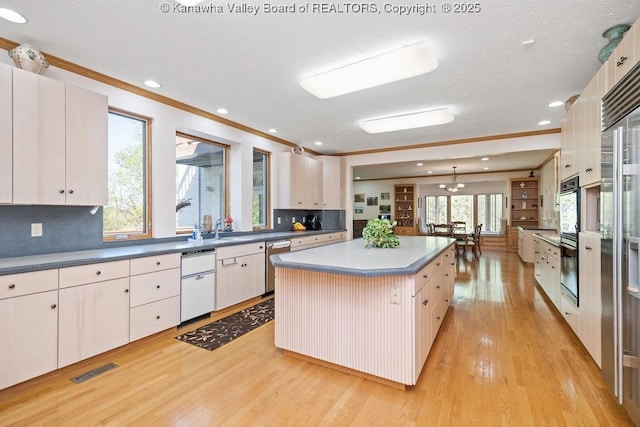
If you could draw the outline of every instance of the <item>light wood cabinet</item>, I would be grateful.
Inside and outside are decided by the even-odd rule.
[[[582,143],[582,150],[580,150],[580,167],[579,182],[581,186],[587,186],[599,183],[601,178],[601,122],[602,118],[601,109],[601,100],[604,95],[605,87],[606,70],[603,65],[594,77],[584,91],[582,96],[585,98],[584,121],[584,127]]]
[[[308,209],[319,210],[323,208],[322,193],[323,180],[322,171],[322,165],[318,160],[289,152],[279,153],[276,158],[278,167],[278,190],[276,208],[283,209]]]
[[[342,161],[340,157],[324,156],[321,158],[322,164],[323,190],[322,196],[324,209],[340,210],[345,209],[344,194],[344,176],[343,169],[341,165]]]
[[[129,343],[129,281],[128,277],[59,289],[59,306],[58,367],[62,367]]]
[[[534,238],[535,263],[534,268],[535,279],[548,297],[557,309],[561,310],[560,258],[560,251],[559,247],[550,244],[539,238]]]
[[[601,311],[602,305],[601,296],[600,275],[601,261],[600,257],[601,249],[601,241],[599,233],[580,232],[579,235],[579,251],[578,255],[580,294],[580,311],[579,315],[580,327],[580,338],[583,344],[598,365],[601,366]]]
[[[291,239],[291,251],[295,251],[305,249],[321,246],[329,244],[341,242],[346,240],[346,232],[336,232],[334,233],[329,233],[314,235],[300,237]]]
[[[511,223],[512,227],[523,226],[538,226],[539,216],[539,185],[538,178],[534,177],[526,177],[528,178],[510,179],[510,195],[511,199],[509,202],[511,206],[510,212],[511,214]]]
[[[394,234],[399,235],[416,235],[416,226],[417,204],[416,200],[417,194],[415,184],[398,184],[394,186],[394,216],[392,220],[397,222],[397,224],[394,228]]]
[[[58,295],[57,270],[46,270],[41,272],[10,275],[1,277],[0,288],[3,292],[0,295],[0,374],[0,389],[13,385],[56,369],[58,356]]]
[[[215,310],[219,310],[263,294],[265,289],[265,247],[264,242],[260,245],[250,244],[219,248],[217,252],[216,272]]]
[[[0,153],[3,153],[0,157],[0,203],[6,204],[12,202],[13,186],[13,171],[12,167],[13,157],[12,151],[13,139],[12,88],[12,71],[10,67],[0,67]]]
[[[606,63],[607,85],[610,89],[623,78],[633,67],[640,59],[640,18],[624,35],[622,40],[612,53]]]
[[[560,301],[560,312],[563,317],[577,336],[580,337],[580,312],[579,308],[572,303],[564,294],[561,294]]]
[[[68,85],[58,81],[13,67],[12,74],[13,106],[13,204],[75,205],[105,205],[107,201],[107,124],[108,112],[107,97]]]
[[[562,126],[561,145],[560,168],[559,172],[562,180],[563,180],[574,175],[579,171],[577,162],[578,160],[577,140],[575,134],[578,109],[575,107],[577,100],[569,109],[566,113],[564,122]]]
[[[64,205],[66,200],[65,163],[65,84],[61,82],[26,71],[13,68],[13,165],[13,204],[51,204]]]
[[[130,312],[129,331],[130,341],[136,340],[180,324],[180,253],[169,254],[131,259],[130,264]]]
[[[522,261],[529,263],[534,263],[536,259],[536,247],[534,234],[551,234],[555,233],[555,230],[527,230],[522,227],[518,227],[518,253]]]

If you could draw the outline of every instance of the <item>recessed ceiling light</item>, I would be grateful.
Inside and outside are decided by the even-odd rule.
[[[228,114],[230,112],[226,109],[224,108],[220,108],[216,110],[217,112],[218,113],[224,115]]]
[[[551,108],[558,107],[564,105],[564,102],[562,101],[554,101],[550,103],[549,102],[548,107],[553,107]]]
[[[386,117],[375,119],[365,120],[360,122],[360,127],[368,133],[378,133],[417,128],[430,126],[448,123],[454,120],[453,114],[449,111],[448,106],[444,108]]]
[[[273,128],[271,128],[267,131],[270,133],[278,133],[277,129]]]
[[[483,170],[488,170],[491,168],[487,167],[483,167]]]
[[[437,68],[438,63],[431,49],[424,41],[421,41],[383,54],[359,61],[322,73],[303,79],[299,84],[305,89],[318,98],[325,99],[381,85],[419,75],[429,72]]]
[[[355,179],[357,180],[361,179],[360,176],[356,176]]]
[[[427,174],[431,174],[434,172],[432,171],[427,171]]]
[[[20,24],[25,23],[27,21],[25,17],[19,13],[13,10],[6,8],[0,8],[0,18],[2,18],[6,20],[11,22]]]
[[[541,124],[541,126],[550,124],[552,122],[549,120],[543,120],[538,123],[540,126]]]
[[[320,141],[316,141],[315,144],[316,146],[320,146],[324,144]]]
[[[525,48],[532,47],[535,43],[535,39],[530,39],[522,42],[522,46]]]
[[[423,166],[423,163],[418,163],[415,165],[419,166]]]
[[[162,86],[157,82],[149,79],[150,80],[145,80],[144,83],[147,87],[154,88],[158,88]]]
[[[480,159],[483,161],[488,161],[489,159],[489,157],[484,157]]]

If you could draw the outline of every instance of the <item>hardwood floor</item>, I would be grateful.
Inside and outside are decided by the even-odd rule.
[[[514,253],[484,251],[478,262],[459,257],[454,301],[416,386],[409,391],[402,391],[284,355],[273,344],[273,321],[212,352],[175,340],[176,330],[163,333],[5,390],[0,391],[0,425],[32,425],[69,426],[75,425],[232,426],[369,425],[392,426],[547,426],[620,426],[633,425],[606,386],[596,365],[557,312],[551,309],[534,284],[532,267],[523,265]],[[68,379],[108,362],[115,362],[119,367],[80,384],[73,383]],[[188,331],[213,319],[207,319],[185,327]]]

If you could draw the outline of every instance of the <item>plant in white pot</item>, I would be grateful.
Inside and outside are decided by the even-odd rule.
[[[393,228],[396,224],[396,222],[392,222],[386,219],[373,219],[368,221],[363,230],[363,238],[367,243],[366,247],[369,248],[373,247],[384,248],[394,248],[398,247],[400,243],[398,237],[393,234]]]

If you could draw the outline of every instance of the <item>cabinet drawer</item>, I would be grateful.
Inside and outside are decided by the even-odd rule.
[[[173,254],[169,254],[153,256],[141,258],[135,258],[130,260],[130,275],[135,275],[181,267],[180,266],[180,253],[175,253]]]
[[[52,290],[57,290],[58,286],[58,270],[55,269],[24,273],[0,276],[0,299],[8,298],[42,292]]]
[[[59,286],[62,288],[103,281],[126,277],[129,275],[129,260],[118,261],[101,263],[64,268],[59,269]]]
[[[217,259],[219,260],[229,258],[239,257],[252,254],[265,252],[265,242],[258,242],[247,244],[222,247],[217,249]]]
[[[346,236],[345,232],[338,232],[336,233],[330,233],[326,235],[326,241],[330,243],[339,242],[345,240]]]
[[[560,303],[561,313],[569,325],[576,335],[580,336],[579,327],[579,308],[577,307],[562,294]]]
[[[441,256],[441,260],[442,266],[448,267],[449,266],[455,266],[456,258],[456,251],[455,246],[451,246],[444,251]]]
[[[439,302],[432,306],[430,317],[430,341],[433,343],[443,322],[444,316],[448,307],[446,303]]]
[[[433,272],[433,263],[430,263],[425,266],[416,274],[414,284],[414,291],[412,296],[415,296],[431,279],[433,275],[432,270]]]
[[[173,327],[179,324],[180,310],[180,297],[176,296],[152,303],[133,308],[130,310],[130,340],[133,341]]]
[[[320,236],[316,236],[312,235],[313,236],[307,236],[295,238],[291,239],[291,248],[293,249],[304,246],[311,245],[317,243],[318,243],[318,237]]]
[[[163,299],[178,295],[180,295],[180,269],[172,269],[130,277],[130,306],[134,307]]]

